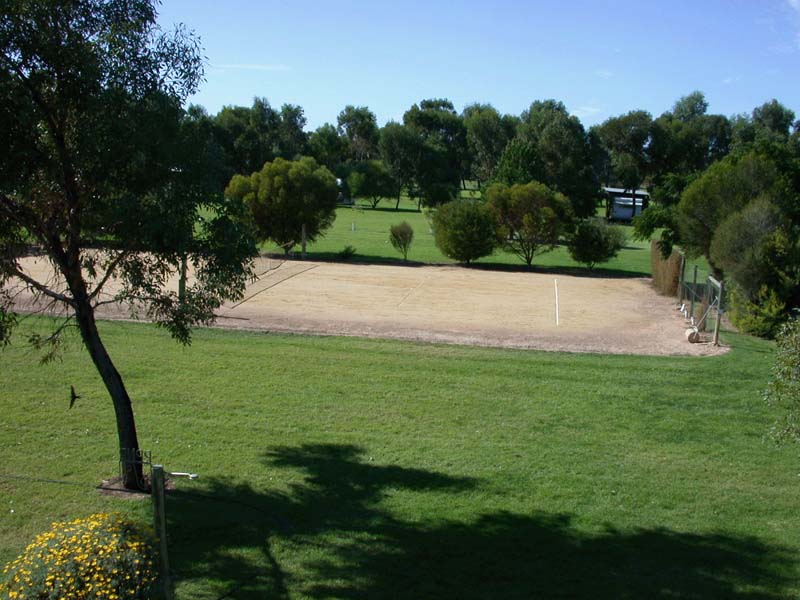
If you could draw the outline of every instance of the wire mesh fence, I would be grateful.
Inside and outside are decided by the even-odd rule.
[[[725,308],[724,284],[712,276],[701,271],[697,265],[692,266],[691,275],[687,277],[686,260],[683,256],[678,293],[679,308],[686,319],[687,323],[696,335],[694,338],[690,337],[690,341],[710,341],[718,346],[720,322]],[[706,336],[698,335],[713,332],[710,339]]]

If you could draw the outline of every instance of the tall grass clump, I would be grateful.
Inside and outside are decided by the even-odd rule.
[[[662,254],[661,242],[655,239],[651,243],[651,270],[654,286],[659,294],[676,296],[680,279],[681,257],[679,253],[673,250],[669,257],[665,259]]]

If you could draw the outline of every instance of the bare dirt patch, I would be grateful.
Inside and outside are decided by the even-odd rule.
[[[223,307],[219,312],[218,326],[240,329],[370,337],[559,351],[657,355],[713,355],[727,350],[706,344],[689,344],[684,335],[685,325],[672,299],[659,296],[646,278],[618,278],[582,277],[525,272],[496,272],[452,266],[416,267],[289,261],[261,258],[257,264],[258,280],[249,286],[243,301]],[[100,312],[111,319],[125,316],[118,307],[108,306]],[[43,269],[41,260],[26,266],[32,272]],[[559,299],[559,321],[556,325],[556,279]],[[24,297],[20,297],[20,306],[30,308]]]

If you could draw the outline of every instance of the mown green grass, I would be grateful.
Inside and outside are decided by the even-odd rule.
[[[389,227],[406,220],[414,229],[414,240],[408,257],[410,262],[441,264],[450,264],[454,261],[444,256],[436,246],[428,218],[424,213],[417,210],[417,204],[404,198],[400,204],[400,210],[394,210],[394,202],[382,201],[375,210],[360,201],[353,207],[339,207],[334,225],[322,237],[308,247],[308,257],[312,260],[335,260],[346,246],[353,246],[356,252],[351,261],[400,263],[403,257],[389,243]],[[613,274],[633,276],[645,276],[650,274],[649,242],[632,240],[632,227],[619,225],[629,238],[626,246],[615,259],[596,267],[597,274]],[[534,260],[533,268],[541,270],[556,270],[568,272],[583,267],[571,259],[565,246],[559,246],[554,250],[538,256]],[[497,268],[526,268],[525,262],[513,254],[498,249],[492,256],[479,259],[475,264]],[[278,247],[267,244],[263,250],[273,253],[282,253]],[[299,246],[294,248],[292,252],[300,252]]]
[[[146,324],[102,323],[102,332],[135,401],[141,444],[169,469],[201,473],[197,482],[178,481],[168,500],[171,558],[180,598],[713,598],[786,598],[800,595],[796,446],[777,447],[763,438],[774,418],[761,398],[774,352],[771,344],[729,333],[730,353],[712,358],[608,356],[502,350],[330,337],[313,337],[199,330],[190,348],[179,347],[162,331]],[[3,387],[0,391],[0,509],[0,560],[8,561],[51,521],[114,508],[149,523],[148,503],[100,496],[92,487],[116,470],[116,439],[110,402],[85,352],[75,343],[60,363],[41,366],[19,340],[47,320],[26,320],[16,343],[1,354]],[[83,396],[74,409],[67,409],[70,384]],[[79,485],[34,482],[5,475],[70,481]]]

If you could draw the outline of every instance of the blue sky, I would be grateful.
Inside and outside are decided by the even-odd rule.
[[[705,93],[710,112],[727,114],[746,112],[774,97],[800,115],[800,0],[600,0],[461,1],[345,0],[327,1],[165,0],[160,9],[162,26],[182,21],[200,36],[207,59],[206,82],[191,100],[215,113],[224,105],[251,105],[254,96],[266,97],[275,108],[286,102],[303,106],[310,130],[326,122],[335,123],[337,114],[346,104],[367,105],[377,114],[379,124],[401,119],[404,111],[423,98],[448,97],[459,110],[472,101],[489,102],[502,112],[518,114],[537,99],[558,98],[588,126],[633,109],[644,109],[656,116],[669,109],[677,98],[697,89]]]

